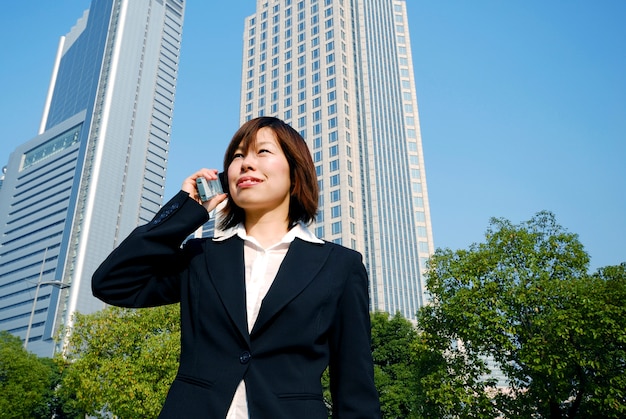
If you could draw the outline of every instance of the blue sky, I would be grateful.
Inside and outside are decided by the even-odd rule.
[[[626,2],[619,0],[529,0],[519,1],[473,0],[427,1],[407,0],[435,246],[457,249],[482,241],[491,217],[502,217],[519,224],[542,210],[552,211],[561,225],[577,235],[591,257],[591,269],[626,262],[626,24]],[[171,198],[187,175],[201,167],[220,167],[224,148],[238,126],[240,77],[243,19],[254,12],[255,0],[229,1],[188,1],[165,197]],[[32,1],[22,0],[3,3],[0,30],[4,50],[0,74],[0,111],[1,119],[0,165],[4,165],[15,146],[36,136],[59,37],[67,32],[91,2],[87,0]]]

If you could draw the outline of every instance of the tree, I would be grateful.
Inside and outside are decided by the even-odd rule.
[[[376,386],[380,396],[381,410],[384,417],[390,419],[394,418],[403,419],[416,418],[416,400],[415,363],[418,334],[413,324],[398,313],[392,317],[386,312],[376,312],[371,315],[372,331],[372,355],[374,363],[374,374]]]
[[[484,243],[474,244],[467,250],[438,249],[430,260],[427,283],[434,304],[423,307],[418,316],[418,323],[435,349],[445,355],[451,375],[471,378],[467,383],[469,394],[479,395],[491,392],[494,411],[485,404],[482,413],[474,412],[471,417],[494,417],[497,411],[506,417],[538,417],[561,418],[588,417],[622,417],[626,412],[626,375],[624,371],[626,332],[626,265],[603,269],[593,276],[587,273],[589,258],[575,234],[569,233],[557,224],[553,214],[541,211],[528,222],[516,226],[504,219],[492,219]],[[479,378],[487,369],[489,360],[504,374],[507,388],[498,390],[491,384]]]
[[[52,417],[53,401],[53,392],[57,376],[56,368],[49,359],[41,359],[25,350],[20,338],[12,335],[6,331],[0,331],[0,418],[5,419],[14,418],[18,419],[27,418],[48,418]]]
[[[64,372],[60,394],[66,408],[97,417],[104,417],[110,413],[122,418],[145,418],[157,416],[164,402],[168,389],[176,375],[180,351],[180,334],[178,305],[136,310],[111,307],[89,315],[76,314],[64,361]]]

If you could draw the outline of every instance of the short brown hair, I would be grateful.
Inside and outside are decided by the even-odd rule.
[[[286,157],[290,170],[291,192],[288,218],[290,227],[301,221],[307,224],[315,219],[318,203],[318,188],[316,171],[307,144],[300,134],[288,124],[275,117],[259,117],[245,122],[234,135],[226,150],[224,157],[224,173],[227,174],[228,168],[233,161],[236,150],[240,147],[246,151],[256,140],[256,134],[262,128],[270,128],[276,136],[277,141]],[[245,220],[244,210],[236,205],[232,199],[228,199],[221,213],[223,217],[219,226],[224,229],[233,227]]]

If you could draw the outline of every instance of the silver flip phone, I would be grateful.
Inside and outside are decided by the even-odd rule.
[[[208,181],[202,176],[198,177],[196,180],[198,192],[201,201],[204,202],[209,200],[215,196],[223,193],[228,190],[228,186],[226,183],[225,177],[223,173],[218,173],[218,179],[214,180]]]

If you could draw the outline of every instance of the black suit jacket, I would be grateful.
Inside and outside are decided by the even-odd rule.
[[[170,389],[161,414],[162,418],[224,418],[239,382],[245,379],[250,418],[287,419],[328,418],[320,381],[323,370],[329,365],[334,418],[380,418],[378,395],[374,385],[371,353],[367,275],[359,253],[332,243],[316,244],[297,239],[293,241],[270,289],[264,299],[252,331],[248,333],[246,314],[243,241],[237,236],[221,241],[194,239],[179,247],[185,238],[208,219],[206,210],[182,191],[165,205],[150,223],[134,230],[102,264],[92,277],[93,294],[108,304],[126,307],[146,307],[181,302],[181,356],[178,374]]]

